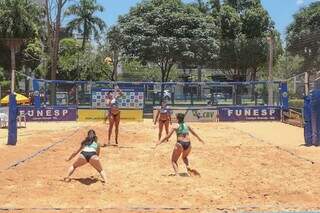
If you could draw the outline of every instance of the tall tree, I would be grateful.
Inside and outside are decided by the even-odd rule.
[[[219,15],[220,19],[221,35],[221,47],[219,67],[227,71],[228,74],[235,75],[239,79],[240,75],[247,76],[249,73],[251,80],[256,80],[256,75],[259,68],[267,62],[268,50],[268,45],[267,40],[268,36],[278,34],[274,28],[274,24],[267,12],[263,7],[260,0],[226,0],[221,7]]]
[[[320,20],[320,2],[314,2],[307,7],[302,9],[294,15],[294,20],[292,24],[288,27],[286,40],[287,42],[287,48],[289,52],[293,55],[297,55],[302,56],[304,60],[302,68],[303,71],[308,73],[308,79],[310,75],[320,70]],[[309,78],[307,83],[309,84]]]
[[[93,35],[95,39],[98,39],[100,34],[104,29],[106,25],[104,21],[102,19],[95,15],[96,12],[103,12],[104,9],[101,5],[97,4],[96,0],[80,0],[79,2],[75,4],[70,6],[65,13],[66,17],[67,16],[75,17],[67,24],[67,29],[70,31],[76,31],[82,35],[82,49],[84,50],[86,42],[89,40],[92,35]]]
[[[119,19],[119,27],[124,36],[123,43],[123,50],[125,55],[136,58],[145,63],[153,63],[158,65],[161,70],[161,81],[168,81],[170,72],[172,68],[175,64],[192,63],[198,58],[202,58],[206,57],[212,59],[216,57],[218,50],[218,42],[216,39],[216,29],[213,18],[203,15],[199,10],[184,4],[179,0],[152,0],[150,1],[144,1],[131,9],[129,13]]]
[[[249,7],[244,10],[244,14],[241,16],[242,28],[242,33],[246,36],[246,40],[244,45],[240,59],[242,63],[244,68],[250,69],[250,79],[255,81],[258,70],[258,68],[264,65],[267,61],[267,56],[269,51],[269,47],[267,41],[268,36],[272,36],[275,44],[278,45],[281,41],[275,39],[280,38],[274,28],[272,21],[267,12],[258,1],[246,1],[243,5]],[[279,55],[279,50],[276,54]]]
[[[218,63],[217,67],[223,70],[226,70],[231,77],[236,73],[239,73],[240,67],[240,61],[239,57],[240,53],[240,42],[243,36],[241,38],[241,19],[235,8],[234,8],[229,5],[224,4],[221,8],[219,13],[220,25],[220,33],[221,45]]]
[[[111,75],[111,79],[114,81],[117,81],[118,79],[118,65],[120,61],[121,48],[123,40],[123,35],[120,30],[119,27],[115,26],[114,26],[108,31],[107,36],[107,48],[105,49],[105,53],[106,51],[108,57],[111,58],[112,62],[113,70]]]
[[[40,11],[38,7],[33,3],[29,1],[13,0],[0,0],[0,6],[1,10],[0,15],[0,42],[4,41],[6,45],[10,48],[11,56],[11,67],[13,75],[12,76],[12,82],[14,82],[14,71],[16,68],[16,53],[25,40],[27,40],[36,37],[38,32],[38,22],[37,17],[39,17]],[[12,87],[13,91],[15,89]]]
[[[48,29],[47,38],[47,43],[50,58],[51,66],[51,80],[56,80],[57,76],[59,55],[58,56],[59,50],[59,46],[61,30],[61,23],[63,11],[65,6],[68,1],[69,0],[45,0],[45,8],[47,20],[47,31]],[[51,104],[55,105],[56,101],[56,88],[54,84],[51,84],[51,94],[52,94],[50,98],[51,102]]]

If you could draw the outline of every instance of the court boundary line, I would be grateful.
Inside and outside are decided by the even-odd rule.
[[[117,207],[97,208],[61,208],[57,207],[47,208],[43,207],[45,208],[0,208],[0,211],[81,211],[108,211],[112,210],[129,211],[172,211],[176,210],[180,211],[199,210],[201,210],[201,208],[197,208],[179,207],[163,207],[159,208],[153,207],[130,207],[126,208],[126,207],[121,208]],[[215,209],[219,211],[219,208]]]
[[[294,157],[300,160],[302,160],[312,164],[316,164],[318,162],[316,162],[304,157],[302,157],[298,155],[293,152],[281,147],[270,142],[263,139],[259,138],[248,132],[238,129],[234,127],[232,127],[232,128],[241,132],[260,142],[266,143],[267,144],[273,147],[274,147],[279,150],[285,152]]]
[[[81,129],[84,129],[89,127],[91,126],[87,126],[83,127],[79,127],[69,135],[61,140],[57,141],[52,144],[41,149],[32,154],[21,160],[19,160],[12,164],[7,167],[3,170],[1,171],[6,171],[10,169],[15,168],[21,164],[25,163],[38,156],[44,153],[49,150],[53,147],[59,144],[63,143],[69,138],[73,136],[78,133]]]
[[[265,205],[261,206],[242,205],[238,206],[233,206],[227,207],[219,206],[211,208],[204,208],[194,207],[196,208],[188,207],[121,207],[89,208],[70,208],[50,207],[20,208],[22,207],[10,208],[0,207],[0,212],[5,211],[5,212],[9,211],[46,211],[50,212],[71,211],[96,211],[100,212],[105,211],[125,211],[130,212],[135,211],[144,212],[163,211],[161,212],[180,211],[195,211],[200,212],[198,211],[221,212],[237,212],[241,211],[246,212],[246,211],[257,212],[286,212],[291,213],[289,212],[294,212],[298,213],[299,212],[303,213],[307,212],[311,213],[316,212],[320,212],[320,207],[311,207],[310,210],[300,210],[302,206],[295,206],[291,207],[285,206],[277,208],[277,205]],[[263,209],[267,208],[278,209],[276,210],[271,210],[257,211],[262,208]]]
[[[50,133],[57,133],[65,131],[69,131],[70,129],[70,131],[75,129],[77,128],[67,128],[69,129],[59,130],[50,130],[46,131],[46,130],[43,132]],[[19,138],[24,137],[26,137],[34,134],[34,132],[31,132],[29,133],[18,135]],[[8,137],[6,136],[2,136],[4,137],[0,137],[0,139],[4,139]]]

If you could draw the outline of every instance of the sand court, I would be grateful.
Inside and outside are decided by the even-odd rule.
[[[173,172],[170,159],[176,137],[154,149],[158,131],[148,118],[141,122],[121,122],[120,127],[120,143],[118,147],[110,146],[103,148],[100,158],[107,175],[107,183],[103,185],[98,173],[88,165],[80,168],[73,174],[71,182],[67,183],[62,180],[72,162],[66,162],[65,159],[76,149],[90,128],[95,129],[101,143],[105,142],[107,135],[107,124],[101,122],[29,123],[27,128],[19,130],[19,141],[16,147],[5,146],[6,130],[1,130],[0,135],[1,139],[0,176],[1,189],[0,198],[0,209],[24,212],[170,212],[265,211],[275,211],[312,210],[319,209],[320,205],[316,202],[320,194],[320,158],[318,147],[304,147],[303,129],[276,122],[208,123],[189,123],[207,144],[203,145],[192,136],[192,149],[189,160],[192,168],[196,169],[201,175],[188,177],[181,158],[179,162],[179,177],[170,176]]]

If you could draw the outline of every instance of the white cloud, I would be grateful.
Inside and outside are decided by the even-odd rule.
[[[301,5],[304,4],[304,0],[297,0],[296,3],[297,5]]]

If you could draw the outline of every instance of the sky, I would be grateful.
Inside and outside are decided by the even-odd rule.
[[[311,2],[320,1],[320,0],[261,0],[263,5],[267,10],[275,23],[278,30],[281,34],[284,39],[287,26],[291,23],[293,19],[293,15],[301,8],[311,3]],[[125,14],[129,11],[130,7],[135,5],[137,3],[141,0],[98,0],[98,3],[104,6],[105,10],[104,13],[100,15],[109,27],[117,23],[118,16],[124,14]],[[194,0],[183,0],[186,2],[191,2]]]

